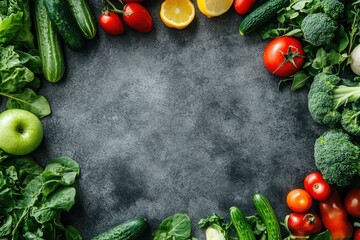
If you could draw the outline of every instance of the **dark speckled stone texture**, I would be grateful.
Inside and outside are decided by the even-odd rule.
[[[76,205],[64,219],[78,228],[83,236],[87,239],[127,219],[138,216],[146,216],[154,230],[165,217],[178,212],[188,213],[191,217],[195,235],[200,239],[204,239],[204,232],[196,226],[199,219],[215,212],[228,218],[228,209],[233,205],[239,205],[247,215],[255,213],[251,198],[256,193],[264,193],[273,205],[280,221],[288,211],[284,200],[288,191],[295,187],[301,187],[303,177],[310,171],[315,169],[312,155],[314,141],[324,130],[313,122],[307,110],[306,90],[292,94],[288,88],[280,92],[277,87],[278,78],[271,76],[263,66],[262,55],[265,44],[256,33],[245,37],[239,35],[237,30],[242,18],[232,10],[220,17],[209,19],[196,10],[196,19],[189,27],[181,31],[167,28],[160,20],[159,13],[161,0],[146,3],[154,19],[155,29],[151,34],[142,34],[128,29],[125,35],[116,37],[107,35],[100,30],[96,38],[89,42],[84,52],[74,52],[66,48],[67,76],[57,84],[43,83],[41,93],[50,99],[53,114],[43,120],[45,135],[43,143],[34,155],[43,165],[51,158],[61,155],[68,155],[78,161],[81,166],[81,176],[76,187],[78,191]],[[100,1],[90,0],[91,5],[98,18],[101,10]],[[150,233],[143,239],[150,239]]]

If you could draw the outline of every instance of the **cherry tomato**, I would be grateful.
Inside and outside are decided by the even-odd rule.
[[[350,239],[352,235],[352,225],[348,218],[346,211],[342,203],[339,191],[336,188],[332,187],[330,197],[324,201],[319,201],[319,207],[322,221],[325,228],[328,229],[332,237],[332,240],[343,240]]]
[[[360,240],[360,228],[357,228],[354,233],[353,236],[353,240]]]
[[[249,12],[255,4],[256,2],[256,0],[235,0],[234,3],[234,7],[236,12],[241,15],[241,14],[245,14]]]
[[[311,195],[313,199],[320,201],[326,200],[330,195],[331,193],[331,187],[323,178],[322,174],[319,172],[312,172],[305,177],[304,182],[304,189]]]
[[[298,213],[302,213],[307,212],[310,208],[312,204],[312,199],[309,193],[302,189],[294,189],[288,193],[286,201],[289,208],[293,211]]]
[[[344,204],[346,210],[348,214],[354,217],[359,218],[360,218],[360,187],[354,187],[346,194]]]
[[[110,12],[104,12],[100,15],[99,19],[99,23],[103,30],[107,33],[113,35],[119,35],[123,33],[124,33],[124,25],[122,20],[120,16],[117,14],[113,12],[109,11]]]
[[[268,71],[277,76],[284,77],[288,77],[292,75],[302,68],[305,61],[305,53],[302,45],[300,41],[293,37],[281,36],[271,41],[266,47],[264,51],[264,57],[263,55],[264,64]]]
[[[152,18],[150,14],[146,8],[140,4],[135,2],[131,2],[133,3],[129,3],[124,6],[123,15],[124,22],[130,27],[140,32],[151,32],[153,28],[153,22]]]
[[[307,236],[313,234],[317,234],[321,232],[322,226],[321,220],[319,216],[316,214],[312,212],[308,213],[292,213],[286,216],[286,223],[293,236]],[[301,239],[299,238],[293,238],[296,239]]]

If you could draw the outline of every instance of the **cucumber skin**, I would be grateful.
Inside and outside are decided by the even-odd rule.
[[[115,227],[91,239],[92,240],[134,240],[138,238],[145,230],[147,228],[148,224],[147,220],[143,218],[134,218],[136,219],[131,219],[126,221]]]
[[[72,14],[69,6],[65,0],[44,0],[44,4],[47,11],[49,17],[54,26],[60,35],[64,40],[65,43],[73,50],[78,51],[83,49],[84,44],[84,40],[82,36],[81,32],[77,25],[73,15]]]
[[[35,27],[37,38],[38,47],[40,58],[42,62],[42,69],[45,79],[50,82],[55,83],[62,79],[65,71],[65,62],[62,50],[61,43],[59,36],[52,24],[48,16],[44,5],[42,0],[33,0],[34,8],[33,12]]]
[[[253,201],[254,205],[257,210],[259,215],[263,221],[266,227],[267,234],[268,240],[278,240],[282,239],[280,225],[277,219],[273,209],[271,205],[265,196],[261,194],[256,194],[253,199]]]
[[[73,16],[74,16],[78,26],[80,29],[84,38],[89,39],[91,39],[95,37],[97,30],[97,23],[95,19],[95,17],[89,5],[87,0],[67,0],[72,12]]]
[[[238,208],[236,207],[231,207],[230,210],[230,218],[233,225],[236,230],[237,233],[240,240],[244,239],[249,240],[256,240],[256,238],[253,231],[251,227],[247,221],[245,216],[243,212]]]
[[[257,29],[265,24],[267,24],[272,18],[276,16],[277,12],[290,4],[290,0],[269,0],[257,8],[248,15],[245,18],[241,23],[239,29],[239,31],[241,35],[245,35]]]

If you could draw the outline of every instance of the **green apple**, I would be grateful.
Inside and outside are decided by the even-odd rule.
[[[35,150],[40,144],[42,140],[43,136],[43,130],[42,125],[38,117],[32,113],[28,111],[19,109],[11,109],[5,111],[0,114],[0,148],[9,154],[16,155],[24,155],[29,153]]]

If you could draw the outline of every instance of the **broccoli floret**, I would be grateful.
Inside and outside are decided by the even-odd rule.
[[[324,125],[331,127],[335,127],[340,123],[341,117],[341,113],[337,110],[342,106],[355,101],[360,98],[360,87],[356,86],[352,87],[343,85],[337,85],[342,81],[339,77],[331,74],[319,73],[315,77],[310,89],[308,96],[308,108],[311,115],[315,122]]]
[[[360,174],[360,149],[358,145],[352,142],[351,136],[340,129],[331,129],[326,132],[320,137],[316,140],[314,148],[314,154],[316,167],[320,170],[323,175],[324,179],[331,184],[335,184],[339,186],[344,186],[349,185],[352,178],[358,174]]]
[[[321,3],[323,10],[323,11],[335,20],[337,20],[341,18],[344,15],[345,7],[343,3],[337,0],[323,0]]]
[[[352,109],[344,109],[343,114],[342,112],[341,124],[344,130],[349,133],[356,136],[360,136],[360,120],[359,122],[360,111],[359,111]]]
[[[330,16],[325,13],[313,13],[306,16],[303,20],[301,26],[301,31],[302,29],[304,39],[309,42],[313,45],[317,46],[326,45],[332,42],[333,39],[338,26],[337,22],[330,17]]]

